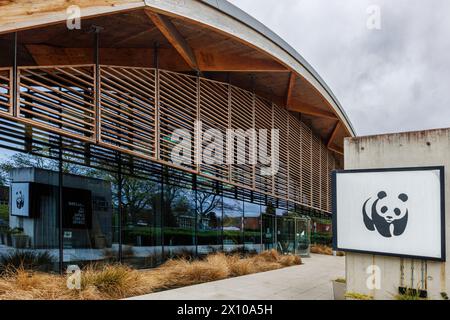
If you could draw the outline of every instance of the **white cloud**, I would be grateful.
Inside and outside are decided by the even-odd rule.
[[[233,0],[230,1],[265,24],[288,42],[312,65],[332,89],[348,114],[359,135],[427,129],[450,126],[450,1],[446,0],[371,0],[285,0],[276,2],[269,0]],[[365,26],[368,16],[366,10],[370,5],[379,5],[381,9],[381,30],[370,30]]]

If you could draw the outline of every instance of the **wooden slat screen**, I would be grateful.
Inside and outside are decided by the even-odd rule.
[[[159,71],[159,149],[159,160],[163,161],[167,163],[172,163],[171,155],[173,147],[177,145],[178,141],[173,141],[172,134],[176,129],[182,129],[191,135],[188,138],[192,141],[195,135],[195,123],[198,119],[198,112],[197,108],[198,104],[198,82],[196,77],[176,73],[167,71]],[[191,142],[191,163],[186,163],[178,166],[191,170],[196,170],[196,166],[194,162],[195,152],[194,148],[195,144]]]
[[[155,69],[117,67],[102,66],[100,70],[101,79],[100,112],[101,117],[100,128],[100,141],[122,150],[127,151],[149,158],[155,158],[155,133],[156,77],[156,73]]]
[[[312,206],[312,187],[313,183],[312,168],[313,159],[312,152],[312,131],[307,125],[302,122],[301,125],[301,135],[302,157],[301,161],[302,183],[302,199],[301,203],[306,204],[304,205]]]
[[[231,129],[241,131],[235,131],[234,164],[231,165],[231,181],[239,185],[247,187],[253,187],[253,165],[248,164],[249,158],[240,160],[245,160],[246,164],[238,164],[238,160],[239,156],[237,148],[237,143],[238,139],[245,140],[245,155],[248,156],[250,152],[249,145],[250,138],[246,134],[247,130],[254,128],[254,123],[253,119],[254,111],[254,107],[253,94],[249,92],[233,86],[231,86]]]
[[[230,125],[229,121],[230,85],[210,80],[202,79],[200,81],[200,120],[202,123],[202,130],[205,131],[212,129],[220,131],[223,138],[225,138]],[[218,163],[208,164],[204,162],[200,165],[200,172],[208,176],[212,176],[224,181],[229,181],[230,177],[230,167],[226,163],[227,146],[223,139],[221,145],[211,141],[203,141],[203,150],[206,150],[208,146],[213,143],[217,148],[222,147],[222,164]],[[210,150],[208,151],[212,152],[215,150]]]
[[[321,168],[320,159],[321,151],[320,147],[321,147],[320,139],[314,134],[312,136],[312,207],[315,208],[320,209],[321,205]]]
[[[263,129],[267,130],[266,139],[266,150],[258,149],[258,156],[260,157],[255,168],[255,189],[261,192],[269,194],[273,194],[273,186],[274,180],[272,176],[261,175],[261,169],[267,167],[271,164],[270,160],[271,150],[271,129],[273,126],[272,120],[273,113],[272,111],[273,107],[272,103],[262,98],[256,97],[255,100],[255,128],[258,133]],[[262,135],[258,135],[258,141],[262,140]],[[264,159],[260,158],[263,157]]]
[[[289,173],[289,199],[300,204],[302,200],[302,141],[302,137],[301,132],[302,130],[300,121],[290,114],[289,117]]]
[[[331,195],[332,197],[332,189],[331,172],[336,169],[336,165],[334,156],[329,152],[328,153],[328,164],[327,162],[328,167],[327,169],[328,177],[327,175],[328,181],[328,194],[327,201],[328,199],[327,207],[326,211],[331,212],[332,210]]]
[[[20,67],[18,71],[20,94],[18,110],[18,115],[21,121],[38,127],[85,140],[95,141],[95,102],[94,69],[92,65],[82,65],[84,66]]]
[[[329,174],[328,169],[328,151],[326,146],[322,143],[320,145],[320,189],[320,207],[318,208],[322,209],[327,210],[328,206],[328,178]]]
[[[274,115],[274,128],[279,129],[279,168],[277,173],[274,178],[275,178],[275,195],[283,198],[287,198],[288,194],[288,173],[289,151],[288,145],[289,137],[289,128],[288,113],[286,110],[279,107],[275,105],[273,109]]]
[[[7,114],[12,114],[12,92],[13,88],[12,81],[12,68],[0,68],[0,112],[9,113]]]
[[[235,186],[241,186],[268,196],[329,212],[331,208],[331,187],[330,172],[338,167],[335,157],[310,127],[284,109],[250,92],[228,84],[184,74],[147,68],[100,66],[99,101],[101,105],[96,106],[96,77],[94,64],[74,66],[20,67],[18,71],[18,109],[17,119],[18,131],[12,127],[12,68],[0,68],[0,114],[4,114],[5,123],[1,125],[2,140],[13,149],[40,152],[38,146],[46,145],[46,134],[54,140],[59,135],[64,137],[65,148],[79,157],[79,162],[96,152],[96,161],[115,162],[107,150],[119,151],[126,157],[134,157],[175,167]],[[189,134],[192,143],[198,121],[202,123],[202,133],[211,128],[220,131],[223,136],[223,164],[195,164],[195,143],[190,144],[190,162],[179,165],[172,162],[172,151],[179,141],[173,141],[172,135],[175,129],[185,129]],[[258,134],[260,129],[267,129],[267,164],[260,163],[263,150],[259,150],[257,165],[248,164],[249,137],[245,135],[246,164],[227,165],[227,129],[240,129],[243,133],[252,128]],[[275,176],[263,176],[260,169],[271,165],[271,128],[279,129],[279,170]],[[85,141],[89,147],[85,150],[79,147],[70,141]],[[203,141],[202,151],[212,142]],[[238,158],[235,140],[235,162]],[[44,147],[41,152],[50,152]],[[26,136],[25,143],[19,143]]]

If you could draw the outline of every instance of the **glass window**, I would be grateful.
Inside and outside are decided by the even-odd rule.
[[[65,162],[64,166],[62,203],[63,217],[63,253],[65,266],[75,264],[81,266],[91,263],[106,262],[114,262],[118,260],[119,242],[117,230],[119,221],[118,216],[118,178],[117,174],[101,170]]]
[[[197,236],[198,254],[205,254],[222,250],[222,196],[217,194],[213,194],[205,192],[197,191]]]
[[[8,264],[22,260],[25,267],[45,271],[59,271],[59,266],[59,171],[59,165],[57,161],[49,160],[39,156],[0,149],[0,272]]]
[[[196,228],[195,191],[191,189],[187,189],[176,185],[168,184],[164,184],[163,189],[164,198],[163,196],[162,210],[164,226],[163,232],[164,234],[164,254],[170,257],[177,254],[188,255],[196,255],[195,230]]]
[[[231,198],[225,197],[223,199],[223,246],[225,251],[241,251],[243,248],[243,201]]]
[[[153,181],[152,180],[128,176],[124,176],[121,183],[122,187],[121,198],[122,196],[122,214],[123,218],[122,233],[122,261],[135,267],[144,268],[154,267],[162,262],[161,229],[161,184]]]
[[[275,211],[276,215],[279,216],[287,216],[288,214],[288,210],[284,209],[276,208]]]
[[[244,251],[252,253],[257,253],[261,252],[261,205],[245,202],[244,205]]]

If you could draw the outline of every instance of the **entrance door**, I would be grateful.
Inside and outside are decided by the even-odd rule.
[[[310,220],[305,218],[297,218],[295,224],[296,222],[296,253],[300,255],[307,255],[309,254],[310,242]]]
[[[264,214],[262,216],[262,239],[264,250],[270,250],[275,248],[276,250],[276,227],[275,216]]]
[[[278,243],[278,249],[281,253],[286,254],[296,254],[297,239],[295,229],[295,223],[296,219],[291,217],[278,217],[277,221],[278,235],[277,239]]]

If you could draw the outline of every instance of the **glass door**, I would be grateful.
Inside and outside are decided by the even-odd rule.
[[[295,228],[295,218],[287,217],[278,217],[277,222],[277,232],[278,236],[277,238],[278,246],[278,250],[283,254],[296,254],[296,244],[297,244]]]
[[[307,218],[300,217],[295,219],[295,224],[296,232],[295,230],[296,246],[296,254],[303,255],[309,255],[310,241],[310,220]]]

